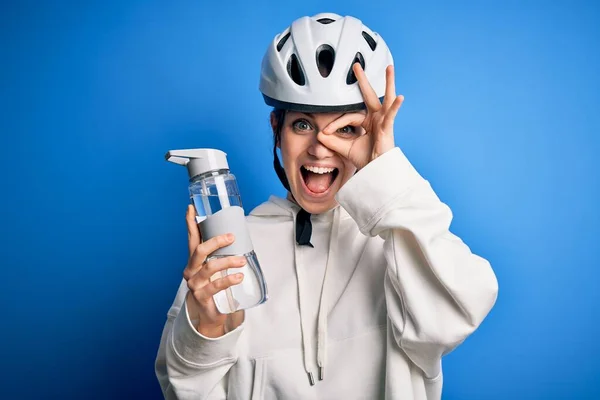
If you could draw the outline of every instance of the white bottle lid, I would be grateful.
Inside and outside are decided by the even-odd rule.
[[[177,164],[187,166],[189,177],[191,178],[207,172],[221,170],[229,170],[229,166],[227,160],[226,153],[220,150],[214,149],[187,149],[183,150],[173,150],[168,152],[165,156],[166,160]]]

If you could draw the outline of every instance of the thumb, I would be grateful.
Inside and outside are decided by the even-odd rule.
[[[336,135],[330,134],[326,134],[322,132],[319,132],[316,139],[326,147],[335,152],[339,154],[345,158],[349,158],[349,154],[353,144],[354,140],[350,140],[342,138]]]
[[[202,240],[197,223],[195,218],[196,214],[195,207],[190,204],[187,209],[186,216],[186,220],[188,231],[188,240],[189,256],[191,257]]]

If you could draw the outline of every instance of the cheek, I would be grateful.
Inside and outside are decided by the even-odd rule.
[[[356,172],[357,169],[351,163],[345,162],[344,165],[344,170],[343,183],[347,182]]]
[[[357,169],[352,163],[346,160],[344,160],[344,166],[346,173],[346,175],[352,176],[353,175],[356,173]]]
[[[289,165],[294,164],[299,156],[303,153],[305,146],[302,136],[292,134],[288,132],[284,131],[281,136],[280,145],[284,165]]]

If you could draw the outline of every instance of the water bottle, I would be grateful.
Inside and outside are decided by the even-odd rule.
[[[244,256],[247,263],[242,267],[218,272],[211,277],[211,281],[232,274],[241,273],[245,276],[242,282],[214,295],[214,300],[217,308],[221,313],[226,314],[256,306],[265,302],[268,297],[267,288],[249,233],[236,179],[230,171],[225,152],[214,149],[188,149],[169,151],[165,157],[167,161],[186,166],[189,174],[189,192],[190,198],[196,209],[196,219],[204,242],[221,234],[233,233],[236,239],[233,243],[212,253],[206,261],[219,257],[234,256]]]

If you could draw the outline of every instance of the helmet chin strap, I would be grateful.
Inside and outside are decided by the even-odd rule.
[[[301,208],[296,217],[296,243],[301,246],[305,245],[314,248],[310,241],[312,234],[311,214],[309,213],[301,207]],[[277,154],[277,146],[275,145],[273,150],[274,160],[274,168],[281,182],[288,192],[292,199],[299,205],[295,200],[292,192],[284,169],[281,164]]]

